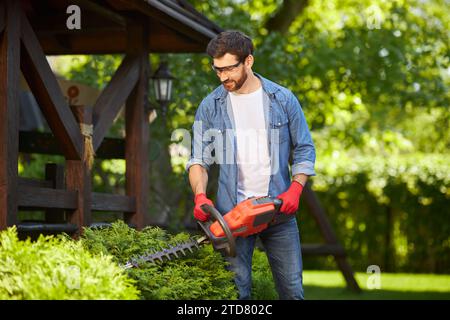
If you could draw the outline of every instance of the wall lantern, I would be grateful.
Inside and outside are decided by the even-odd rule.
[[[151,79],[153,83],[155,94],[156,101],[160,104],[163,116],[165,116],[167,110],[167,106],[171,99],[172,91],[172,85],[174,78],[169,71],[167,62],[162,62],[158,68],[155,72]]]

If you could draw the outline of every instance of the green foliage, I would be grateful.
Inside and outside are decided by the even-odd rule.
[[[273,0],[254,0],[244,2],[224,1],[219,5],[222,9],[194,1],[198,9],[225,28],[233,28],[237,26],[254,38],[256,45],[254,70],[271,79],[291,89],[298,97],[303,107],[310,126],[314,132],[319,154],[329,156],[334,150],[363,149],[375,154],[386,149],[396,151],[448,152],[450,137],[449,81],[448,36],[447,31],[450,24],[448,7],[444,1],[362,1],[350,0],[310,1],[303,14],[299,15],[284,36],[265,29],[264,24],[280,2]],[[431,120],[440,125],[429,126]],[[398,138],[394,141],[388,138],[393,135]],[[192,71],[188,69],[186,73],[187,78]],[[378,142],[375,146],[373,140]]]
[[[118,68],[123,57],[122,55],[68,55],[62,56],[54,60],[54,68],[62,75],[74,81],[79,82],[97,89],[103,89],[111,79],[116,69]]]
[[[53,299],[61,300],[70,299],[137,299],[138,291],[133,285],[133,281],[129,279],[120,267],[111,261],[111,257],[103,255],[94,256],[82,247],[81,243],[77,242],[65,237],[41,236],[34,243],[29,240],[23,241],[18,240],[16,228],[12,227],[0,233],[0,299],[42,299],[46,300]]]
[[[258,249],[255,249],[252,260],[252,299],[259,300],[273,300],[278,299],[278,295],[275,289],[273,278],[267,257],[267,255],[262,251]]]
[[[225,269],[225,262],[220,254],[212,250],[212,246],[205,246],[198,251],[181,258],[161,264],[146,263],[139,268],[134,268],[127,271],[130,277],[136,280],[136,284],[140,291],[142,299],[236,299],[236,294],[232,273]],[[160,228],[154,227],[149,227],[139,231],[130,228],[122,221],[116,221],[110,228],[100,229],[85,229],[82,241],[83,245],[92,252],[112,255],[117,263],[123,264],[132,258],[146,253],[160,250],[189,239],[189,235],[185,233],[170,235]]]
[[[380,265],[384,271],[425,272],[446,273],[450,268],[450,213],[448,204],[450,196],[450,165],[446,156],[438,155],[425,155],[378,157],[354,156],[352,157],[322,158],[317,168],[318,174],[313,180],[313,187],[325,209],[339,239],[348,251],[350,262],[355,269],[363,271],[371,264]],[[299,224],[303,243],[315,243],[323,241],[311,216],[306,215],[306,206],[301,202]],[[321,261],[305,261],[306,268],[317,268],[321,266],[335,267],[333,260]]]
[[[254,0],[243,2],[225,1],[218,6],[231,9],[225,11],[199,1],[193,1],[199,10],[226,29],[237,27],[252,36],[256,44],[254,70],[292,90],[300,100],[313,135],[317,153],[317,177],[313,177],[314,187],[339,237],[349,250],[351,262],[358,270],[364,270],[371,263],[378,264],[390,270],[430,272],[447,272],[450,266],[449,237],[448,151],[450,146],[449,69],[448,31],[450,23],[449,6],[443,1],[384,1],[350,0],[310,1],[303,14],[299,15],[284,36],[265,29],[264,24],[281,1],[273,0]],[[300,225],[305,242],[323,242],[314,220],[306,216]],[[305,263],[307,267],[336,267],[332,258],[316,258]],[[211,81],[195,74],[197,82]],[[192,69],[183,74],[183,79],[189,79]]]
[[[449,61],[448,31],[450,27],[449,6],[445,0],[426,1],[342,0],[319,1],[311,0],[284,35],[272,32],[265,27],[265,23],[281,4],[282,0],[216,1],[189,0],[197,9],[225,29],[240,29],[252,37],[256,45],[254,71],[291,89],[300,101],[311,129],[317,152],[318,176],[314,178],[314,186],[340,238],[350,250],[352,263],[362,270],[368,261],[410,271],[444,271],[449,265],[448,208],[448,186],[442,176],[449,171],[440,163],[446,159],[450,146]],[[190,129],[199,102],[220,83],[210,67],[210,58],[203,54],[151,54],[152,70],[165,58],[176,78],[166,120],[159,118],[151,126],[150,159],[158,158],[159,150],[170,147],[173,129]],[[102,89],[118,64],[120,56],[81,56],[64,60],[60,68],[64,76]],[[184,170],[187,155],[172,155],[173,175],[164,177],[171,182],[168,192],[184,194],[177,203],[178,217],[184,217],[192,208],[191,192]],[[97,191],[119,193],[123,187],[123,173],[113,169],[116,163],[98,163],[94,167],[93,189]],[[316,225],[307,218],[300,226],[306,239],[321,241]],[[109,134],[123,136],[123,121],[120,117]],[[334,265],[332,259],[318,260],[310,265],[321,267]],[[353,160],[364,154],[365,158],[357,163]],[[443,156],[424,156],[424,152]],[[389,214],[393,220],[387,224]]]

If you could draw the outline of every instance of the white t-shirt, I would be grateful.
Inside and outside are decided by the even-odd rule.
[[[235,124],[237,144],[237,162],[239,174],[238,177],[238,203],[252,196],[267,196],[269,186],[271,169],[270,166],[270,159],[268,147],[268,138],[264,114],[263,101],[263,90],[261,86],[260,88],[253,92],[248,94],[239,94],[231,92],[230,96]]]

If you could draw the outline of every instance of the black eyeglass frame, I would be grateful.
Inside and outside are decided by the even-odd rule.
[[[242,63],[244,62],[247,57],[233,65],[222,67],[216,67],[212,62],[211,65],[212,70],[218,74],[225,72],[231,72]]]

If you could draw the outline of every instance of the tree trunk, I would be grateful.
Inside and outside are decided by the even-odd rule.
[[[385,271],[389,272],[394,270],[393,261],[392,256],[393,258],[393,251],[392,253],[393,245],[392,240],[394,219],[393,214],[393,210],[390,206],[386,206],[386,220],[385,243],[385,248],[384,263]]]
[[[269,31],[275,31],[279,32],[283,34],[287,33],[290,26],[296,18],[297,16],[301,14],[308,4],[310,0],[284,0],[279,10],[271,17],[270,17],[266,23],[266,27]]]

